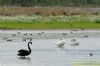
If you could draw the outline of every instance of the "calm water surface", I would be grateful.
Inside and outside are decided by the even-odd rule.
[[[65,44],[63,48],[56,47],[58,46],[54,44],[56,43],[55,42],[60,40],[60,37],[58,40],[58,36],[56,39],[52,38],[47,39],[47,37],[43,38],[43,35],[42,38],[44,39],[36,39],[36,38],[32,40],[33,45],[32,43],[31,47],[32,51],[31,55],[25,58],[24,59],[17,56],[17,51],[20,49],[28,49],[27,46],[28,41],[20,41],[19,40],[20,37],[20,40],[22,40],[22,36],[17,37],[18,39],[18,41],[8,41],[8,42],[4,40],[3,39],[4,36],[2,34],[6,35],[9,37],[6,38],[15,38],[15,37],[8,36],[8,34],[10,35],[13,33],[14,34],[16,34],[16,32],[11,32],[10,34],[10,30],[9,33],[7,34],[5,34],[6,32],[4,33],[3,31],[0,35],[1,36],[0,49],[0,65],[3,66],[76,66],[72,63],[77,62],[81,62],[79,61],[88,62],[92,62],[99,63],[100,59],[100,39],[99,35],[100,36],[99,32],[95,32],[93,33],[89,32],[89,34],[87,33],[81,34],[83,33],[81,33],[77,35],[78,32],[75,32],[73,36],[73,34],[71,35],[70,33],[70,37],[68,34],[69,37],[67,39],[67,35],[64,39],[65,40]],[[79,46],[70,46],[70,38],[74,36],[78,37],[77,36],[80,35],[82,36],[77,38],[79,39],[77,40],[80,42]],[[89,53],[93,53],[93,56],[90,56]],[[90,35],[87,37],[81,37],[84,36],[85,35]],[[64,33],[65,32],[66,34],[65,30],[64,32],[63,31],[59,33]],[[24,33],[23,30],[22,33]],[[62,34],[57,34],[60,35]],[[85,64],[84,66],[86,66]]]

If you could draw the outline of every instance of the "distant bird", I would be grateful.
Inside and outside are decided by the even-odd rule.
[[[74,32],[71,31],[70,33],[72,34]]]
[[[17,32],[19,34],[22,32]]]
[[[77,42],[77,37],[75,37],[70,40],[70,45],[73,46],[78,46],[79,44],[78,40]]]
[[[62,33],[62,37],[64,35],[67,35],[67,33]]]
[[[29,37],[26,39],[32,41],[33,38]]]
[[[84,35],[84,37],[88,37],[88,35]]]
[[[91,53],[88,54],[91,56],[93,56],[93,54]]]
[[[58,47],[63,47],[65,45],[65,41],[62,39],[61,39],[54,44],[58,45]]]
[[[32,32],[30,35],[32,36]]]
[[[23,41],[26,41],[26,38],[23,38]]]
[[[25,34],[25,36],[29,34],[25,33],[24,36]]]
[[[16,36],[16,34],[12,34],[12,36]]]
[[[41,32],[43,34],[46,32]]]
[[[7,37],[3,37],[4,40],[9,38],[7,38]]]
[[[41,33],[38,33],[38,35],[41,35]]]
[[[7,39],[7,41],[11,42],[13,40],[11,39]]]
[[[31,49],[29,44],[32,44],[32,42],[28,42],[28,49],[30,50],[25,50],[23,49],[19,50],[17,55],[23,57],[27,56],[31,54]]]

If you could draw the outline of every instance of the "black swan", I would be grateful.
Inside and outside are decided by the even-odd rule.
[[[28,49],[30,50],[25,50],[23,49],[19,50],[17,55],[23,57],[27,56],[31,54],[31,49],[29,44],[32,44],[32,42],[28,42]]]

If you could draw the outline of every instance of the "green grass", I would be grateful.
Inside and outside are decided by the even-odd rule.
[[[100,29],[100,16],[50,16],[46,17],[38,16],[17,16],[13,17],[5,16],[0,16],[0,29],[76,29],[74,28],[81,29],[81,28],[88,29]]]
[[[81,29],[79,28],[92,29],[100,29],[100,24],[99,24],[95,22],[27,22],[29,23],[23,22],[0,22],[0,28],[3,29],[72,29],[76,28]]]

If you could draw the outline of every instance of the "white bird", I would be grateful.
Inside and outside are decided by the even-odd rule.
[[[75,37],[70,40],[70,45],[73,46],[78,46],[79,44],[78,40],[77,42],[77,37]]]
[[[61,39],[54,44],[58,45],[58,47],[63,47],[65,44],[65,40]]]

